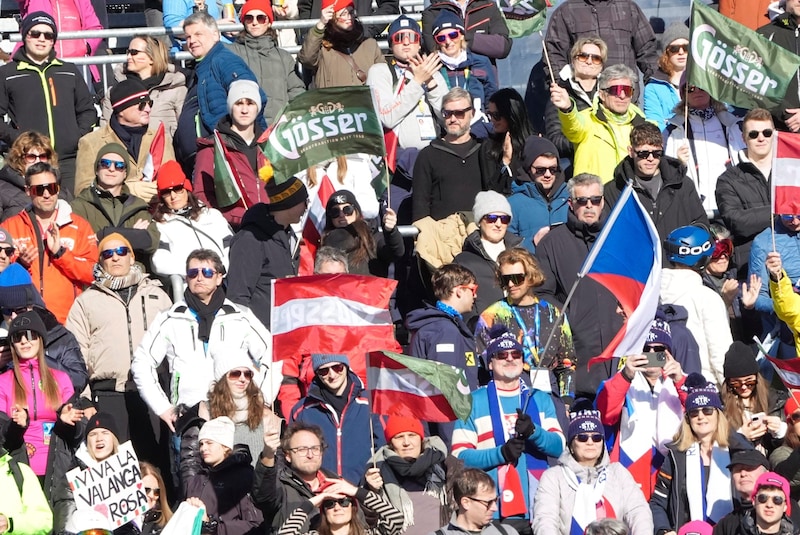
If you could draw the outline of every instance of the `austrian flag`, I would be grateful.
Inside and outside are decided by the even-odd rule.
[[[776,149],[774,155],[773,171],[771,180],[772,188],[772,201],[773,207],[772,212],[776,214],[800,214],[800,134],[781,132],[777,137]]]
[[[397,414],[412,416],[430,422],[448,422],[457,419],[466,420],[471,412],[472,399],[464,371],[456,367],[429,360],[416,358],[385,351],[372,351],[368,357],[367,381],[373,413],[386,415]]]

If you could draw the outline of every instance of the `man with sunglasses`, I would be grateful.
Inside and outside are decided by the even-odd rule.
[[[81,74],[74,64],[64,62],[57,58],[54,48],[58,34],[56,22],[52,16],[42,11],[37,11],[26,16],[20,26],[24,44],[13,56],[13,61],[0,67],[0,116],[8,115],[9,122],[0,122],[0,139],[9,145],[23,132],[31,130],[48,135],[53,146],[59,157],[59,167],[64,187],[63,197],[68,200],[72,198],[76,173],[75,165],[79,139],[91,131],[97,120],[97,111],[94,106],[94,101]]]
[[[455,511],[448,524],[436,532],[439,535],[463,535],[467,533],[475,535],[518,535],[517,531],[512,526],[495,524],[492,520],[498,506],[497,488],[494,479],[482,470],[470,468],[457,472],[451,479]]]
[[[714,535],[750,535],[773,534],[790,535],[798,532],[796,521],[797,517],[797,503],[790,499],[790,487],[788,481],[782,476],[774,472],[763,469],[752,487],[752,492],[746,497],[748,507],[735,510],[719,521],[714,530]]]
[[[152,145],[156,138],[157,128],[150,128],[150,114],[152,103],[148,90],[138,78],[130,77],[113,87],[110,92],[110,99],[113,112],[107,124],[81,138],[78,146],[77,169],[74,195],[79,195],[85,188],[90,187],[98,169],[98,151],[104,146],[111,143],[120,145],[126,149],[125,183],[131,194],[148,202],[157,194],[156,177],[144,175],[148,170],[148,160],[151,166],[157,166],[175,158],[171,136],[164,131],[164,149],[161,162],[153,162],[150,154]]]
[[[686,167],[680,160],[665,155],[662,146],[663,139],[659,127],[652,123],[647,122],[635,125],[630,134],[630,143],[627,156],[618,164],[614,172],[614,179],[604,186],[604,197],[609,210],[613,209],[628,182],[632,181],[634,191],[653,222],[662,240],[666,238],[671,231],[679,227],[697,223],[708,224],[708,218],[692,181],[688,177]],[[664,260],[665,268],[668,263]]]
[[[54,313],[59,322],[64,323],[74,300],[94,278],[92,269],[97,257],[97,239],[94,231],[86,220],[73,212],[69,204],[58,196],[61,186],[59,170],[44,162],[37,162],[28,169],[25,176],[26,190],[32,202],[26,209],[4,222],[6,229],[16,238],[18,256],[16,261],[28,270],[48,309]]]

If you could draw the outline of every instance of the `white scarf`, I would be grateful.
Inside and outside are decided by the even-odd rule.
[[[597,478],[593,481],[580,481],[576,473],[567,466],[561,465],[567,483],[575,492],[572,520],[570,531],[584,532],[586,527],[592,522],[597,520],[598,503],[605,507],[603,494],[607,477],[606,470],[609,465],[597,467]]]
[[[703,504],[704,498],[701,491],[703,487],[703,465],[699,443],[695,441],[685,453],[686,467],[686,490],[689,503],[690,519],[703,521],[709,519],[715,523],[733,510],[733,505],[731,491],[731,476],[727,466],[730,462],[730,457],[728,449],[718,446],[716,441],[712,448],[710,471],[708,483],[705,490],[705,511],[703,511]]]
[[[447,68],[451,70],[456,69],[460,65],[467,61],[467,50],[462,50],[460,54],[453,58],[440,51],[439,55],[442,62]]]
[[[650,385],[642,373],[636,373],[626,395],[626,405],[623,409],[620,428],[620,448],[630,459],[634,461],[651,452],[653,445],[665,456],[667,450],[665,445],[671,442],[680,426],[683,414],[683,409],[672,379],[668,378],[657,381],[651,390]]]

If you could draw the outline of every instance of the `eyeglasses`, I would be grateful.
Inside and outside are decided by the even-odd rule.
[[[125,161],[118,161],[106,159],[101,159],[98,164],[99,168],[104,169],[110,170],[112,169],[118,171],[124,171],[127,167]]]
[[[603,195],[596,195],[598,196],[578,197],[572,198],[572,202],[576,204],[581,207],[583,207],[589,204],[594,206],[598,206],[602,203],[603,199]]]
[[[645,160],[650,158],[651,155],[655,159],[660,159],[663,155],[663,150],[642,150],[638,151],[633,151],[637,158]]]
[[[439,34],[434,37],[436,41],[441,44],[445,43],[448,39],[451,41],[455,41],[461,34],[460,30],[455,30],[443,34]]]
[[[328,211],[329,218],[335,218],[339,217],[342,212],[345,216],[349,216],[355,213],[355,209],[352,205],[346,204],[348,205],[336,206],[331,207]]]
[[[57,195],[60,190],[60,185],[54,182],[52,183],[36,185],[29,186],[29,191],[35,196],[43,196],[46,190],[50,195]]]
[[[507,225],[511,222],[511,215],[501,214],[487,214],[482,218],[486,221],[491,224],[495,223],[499,220],[502,224]]]
[[[762,494],[758,494],[756,497],[758,504],[766,504],[771,498],[772,504],[779,506],[784,504],[785,500],[784,496],[770,495]]]
[[[587,434],[582,434],[575,435],[575,440],[582,443],[586,443],[590,440],[594,443],[598,443],[603,440],[603,436],[599,433]]]
[[[652,345],[645,348],[645,352],[663,352],[667,350],[668,349],[666,346],[662,345]]]
[[[24,159],[26,163],[32,164],[38,161],[46,162],[50,160],[52,154],[48,151],[49,152],[39,153],[39,154],[31,152],[25,154]]]
[[[12,246],[8,246],[10,247],[0,247],[0,251],[4,252],[7,257],[10,257],[14,255],[16,249]]]
[[[601,90],[608,94],[614,96],[618,98],[623,99],[631,98],[634,93],[634,88],[629,85],[613,85]]]
[[[470,284],[468,285],[460,285],[455,287],[458,288],[464,288],[470,290],[472,293],[473,297],[477,296],[478,285],[476,284]]]
[[[341,374],[346,366],[341,363],[336,363],[328,367],[323,368],[319,368],[315,373],[320,377],[326,377],[332,369],[336,374]]]
[[[668,53],[673,55],[678,53],[681,51],[685,52],[684,53],[688,52],[688,44],[681,44],[677,45],[671,45],[667,47],[667,49]]]
[[[19,307],[17,308],[2,308],[2,313],[5,317],[6,316],[18,315],[28,311],[28,307]]]
[[[217,273],[214,269],[203,267],[205,268],[193,268],[187,269],[186,275],[188,279],[194,279],[198,277],[201,272],[204,278],[209,279],[213,277]]]
[[[485,507],[487,511],[494,505],[498,505],[500,497],[499,496],[493,499],[489,500],[484,500],[469,496],[463,496],[467,499],[481,504]]]
[[[502,287],[509,287],[512,283],[516,286],[521,285],[525,280],[527,276],[523,273],[514,273],[512,274],[504,274],[500,276]]]
[[[521,360],[523,357],[522,351],[518,350],[502,350],[493,354],[492,357],[493,359],[502,360]]]
[[[235,369],[228,372],[227,375],[228,379],[235,380],[239,380],[243,375],[246,380],[250,380],[253,378],[254,374],[252,370],[245,370]]]
[[[420,35],[413,31],[399,31],[391,36],[391,40],[393,44],[401,44],[406,40],[411,44],[420,42]]]
[[[132,49],[130,48],[126,50],[126,54],[129,55],[134,56],[134,57],[141,53],[142,54],[147,54],[147,52],[143,50]]]
[[[171,187],[160,190],[159,191],[159,195],[163,196],[168,195],[172,193],[180,193],[184,192],[185,188],[183,185],[178,185]]]
[[[702,408],[693,409],[688,412],[689,418],[697,418],[701,413],[706,416],[710,416],[715,413],[715,408],[711,407],[704,407]]]
[[[52,32],[44,32],[36,30],[30,30],[27,35],[33,39],[37,39],[43,36],[46,40],[50,41],[54,41],[56,37],[56,34]]]
[[[548,171],[551,175],[555,175],[559,170],[559,166],[541,167],[533,167],[532,165],[531,169],[536,176],[545,175]]]
[[[733,389],[739,389],[743,388],[752,389],[756,386],[757,382],[757,378],[751,378],[753,379],[741,380],[736,379],[732,380],[728,380],[728,385]]]
[[[761,133],[766,138],[771,138],[775,130],[769,128],[762,131],[754,130],[750,130],[747,134],[748,138],[754,140],[758,138]]]
[[[152,495],[157,498],[160,497],[160,488],[156,488],[144,487],[145,493],[147,495],[153,494]]]
[[[259,24],[266,24],[268,19],[267,15],[263,14],[256,15],[246,14],[243,19],[245,24],[252,24],[255,20]]]
[[[308,447],[305,446],[293,448],[288,449],[288,451],[295,455],[306,456],[310,453],[314,456],[320,455],[323,449],[321,445],[317,445]]]
[[[473,110],[473,107],[469,107],[459,110],[452,110],[442,109],[442,116],[446,119],[454,116],[458,119],[462,119],[465,117],[466,113]]]
[[[107,260],[112,258],[115,254],[121,257],[127,256],[130,252],[129,247],[125,246],[121,246],[114,248],[101,251],[101,255],[102,259]]]
[[[800,220],[800,214],[781,214],[780,216],[782,220],[786,222],[790,222],[795,219],[796,219]]]
[[[487,111],[486,114],[491,120],[498,121],[504,117],[498,112],[495,112]]]
[[[792,414],[786,418],[792,422],[793,423],[798,423],[796,422],[800,421],[800,412],[796,412]]]
[[[24,330],[22,331],[17,331],[11,335],[11,339],[13,343],[21,343],[23,336],[29,341],[35,341],[40,339],[38,332],[30,330]]]
[[[353,499],[349,497],[337,499],[331,499],[323,501],[322,506],[323,510],[329,510],[334,508],[337,504],[343,508],[349,507],[353,504]]]
[[[595,54],[588,53],[584,52],[578,52],[573,58],[585,62],[589,62],[586,60],[591,60],[592,65],[598,65],[602,64],[603,60],[602,56]]]

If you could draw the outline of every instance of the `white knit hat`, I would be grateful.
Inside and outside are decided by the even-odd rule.
[[[258,371],[254,363],[246,351],[240,349],[227,352],[223,355],[217,354],[212,355],[214,362],[214,377],[215,381],[219,381],[231,370],[239,368],[247,368],[251,370],[255,373]]]
[[[474,223],[478,223],[485,215],[493,213],[500,213],[512,216],[511,206],[505,196],[493,191],[482,191],[476,195],[473,208]]]
[[[204,440],[210,440],[218,443],[230,449],[233,449],[234,441],[235,425],[231,419],[226,416],[222,416],[206,422],[201,429],[198,436],[198,442]]]
[[[247,98],[255,102],[260,110],[262,105],[260,93],[258,84],[254,81],[241,79],[235,81],[230,84],[227,97],[227,108],[230,114],[235,103],[241,99]]]
[[[65,526],[65,531],[72,533],[77,533],[94,529],[102,529],[110,531],[114,529],[109,519],[99,512],[93,509],[82,509],[74,512]]]

